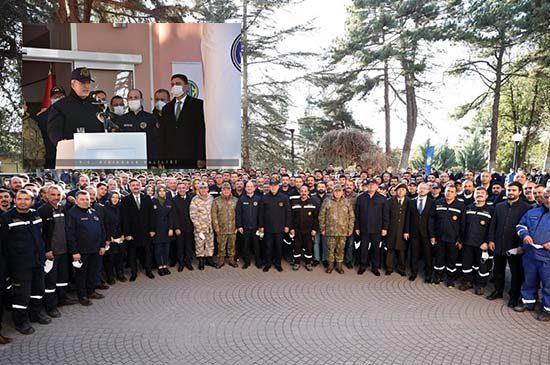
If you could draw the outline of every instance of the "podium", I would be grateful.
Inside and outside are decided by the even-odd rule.
[[[115,133],[74,133],[74,140],[67,140],[59,141],[57,145],[56,164],[56,169],[147,169],[147,150],[146,133],[140,132],[129,133],[119,132]]]

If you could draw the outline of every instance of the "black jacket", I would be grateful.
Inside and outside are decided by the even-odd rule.
[[[47,252],[52,251],[54,255],[67,253],[66,228],[67,227],[66,222],[65,207],[61,205],[54,209],[48,202],[39,208],[38,211],[43,223],[43,238],[45,242],[45,251]],[[58,228],[58,233],[55,238],[53,236]]]
[[[253,193],[252,197],[248,196],[245,192],[239,199],[237,203],[236,212],[236,224],[237,228],[243,228],[246,230],[256,230],[259,225],[259,221],[260,207],[262,203],[262,196]]]
[[[16,272],[25,271],[43,266],[45,261],[45,243],[42,237],[42,221],[37,212],[31,209],[28,213],[20,213],[14,208],[3,214],[0,220],[1,230],[0,240],[2,241],[2,254],[7,264],[8,272]]]
[[[362,234],[380,234],[382,229],[388,229],[389,223],[389,212],[387,199],[379,193],[375,193],[371,199],[370,195],[366,192],[361,194],[357,198],[355,208],[355,230],[359,229]]]
[[[164,243],[169,242],[175,238],[171,237],[168,236],[168,232],[170,229],[174,229],[173,216],[173,199],[166,199],[163,205],[157,198],[152,198],[153,208],[153,217],[155,224],[155,229],[156,233],[153,239],[153,243]]]
[[[488,241],[491,241],[495,243],[495,254],[503,255],[509,250],[518,247],[521,243],[516,231],[516,227],[524,213],[528,211],[531,207],[528,203],[520,199],[511,205],[506,201],[497,204],[492,218],[488,236]]]
[[[132,193],[122,198],[121,203],[122,232],[124,236],[130,236],[134,239],[129,243],[138,246],[143,246],[150,242],[149,232],[155,232],[155,225],[153,217],[153,205],[150,197],[142,193],[140,195],[140,208],[138,209],[135,199]]]
[[[409,211],[409,219],[407,220],[404,233],[409,233],[410,238],[419,238],[427,240],[434,236],[434,225],[435,203],[429,195],[426,198],[425,204],[422,211],[422,214],[419,214],[418,207],[418,197],[411,200]]]
[[[104,132],[104,126],[96,116],[101,110],[99,105],[92,104],[93,99],[89,97],[83,100],[72,91],[69,95],[56,103],[52,106],[48,115],[47,129],[49,138],[55,146],[60,140],[73,139],[78,128],[84,128],[86,133],[99,132]]]
[[[434,218],[434,237],[439,241],[451,243],[461,242],[461,234],[463,231],[464,221],[464,214],[465,208],[464,204],[455,198],[451,204],[448,204],[445,199],[440,200],[436,202]]]
[[[121,217],[120,210],[121,204],[120,202],[115,206],[108,201],[104,208],[104,224],[106,232],[106,236],[109,241],[112,238],[117,239],[122,236]]]
[[[494,210],[494,207],[486,204],[482,207],[478,207],[474,204],[466,206],[465,217],[465,223],[463,227],[462,238],[462,243],[469,246],[478,247],[483,243],[488,243],[488,237],[489,229]]]
[[[159,120],[160,158],[169,168],[193,168],[197,167],[197,160],[206,160],[206,145],[205,140],[206,136],[203,105],[203,101],[187,95],[184,102],[179,118],[176,121],[175,112],[176,99],[175,98],[162,108],[162,114]]]
[[[263,196],[261,206],[260,204],[259,226],[264,228],[265,233],[283,233],[285,227],[290,227],[291,216],[289,199],[286,195],[279,192],[274,195],[270,192],[269,192]]]
[[[67,243],[70,254],[80,253],[78,254],[87,254],[98,253],[100,248],[105,247],[105,239],[106,235],[104,225],[96,210],[92,208],[84,209],[74,205],[67,213]]]
[[[319,231],[319,225],[318,218],[319,210],[310,197],[304,201],[301,198],[293,200],[291,204],[291,224],[290,228],[296,231],[306,233],[310,233],[312,230]]]
[[[156,117],[153,114],[146,112],[142,109],[137,114],[132,111],[130,111],[125,114],[117,121],[120,128],[119,132],[142,132],[146,133],[147,153],[147,157],[150,162],[158,158],[158,131],[156,127],[157,121]]]
[[[190,204],[193,197],[193,193],[188,192],[185,197],[180,196],[179,194],[172,198],[171,199],[175,208],[172,209],[174,229],[178,229],[182,231],[182,233],[192,233],[194,229],[193,224],[190,218]]]

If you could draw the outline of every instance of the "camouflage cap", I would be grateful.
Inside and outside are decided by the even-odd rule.
[[[333,191],[342,190],[343,190],[343,189],[342,185],[339,184],[335,184],[333,188]]]
[[[226,182],[224,182],[223,184],[222,182],[221,189],[231,189],[231,187],[230,183]]]
[[[208,184],[205,182],[199,182],[198,187],[199,188],[208,188]]]

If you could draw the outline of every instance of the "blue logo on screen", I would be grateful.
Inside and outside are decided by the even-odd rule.
[[[232,44],[231,51],[231,59],[233,64],[238,71],[241,72],[241,55],[242,49],[241,38],[241,34],[239,34],[235,39]]]

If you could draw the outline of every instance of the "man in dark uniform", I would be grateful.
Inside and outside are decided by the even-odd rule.
[[[7,274],[7,264],[5,258],[4,250],[3,245],[2,238],[0,235],[0,345],[4,345],[12,342],[12,339],[1,335],[3,313],[4,305],[3,301],[4,293],[8,289],[8,284],[6,280]],[[0,230],[2,230],[0,222]]]
[[[250,253],[251,247],[254,252],[256,268],[260,268],[262,265],[262,261],[261,250],[258,237],[256,233],[258,229],[260,208],[262,201],[262,196],[255,193],[256,186],[251,180],[246,183],[245,189],[246,193],[241,196],[237,204],[236,213],[236,225],[238,230],[243,236],[242,257],[244,262],[243,269],[247,269],[250,265]]]
[[[67,224],[67,240],[68,250],[72,257],[79,301],[84,306],[88,306],[92,304],[91,299],[102,299],[104,296],[95,291],[100,257],[105,254],[106,235],[104,225],[95,209],[90,207],[90,197],[88,191],[79,191],[76,195],[76,205],[68,211]]]
[[[488,257],[488,234],[494,207],[486,204],[488,194],[484,187],[478,187],[475,191],[475,203],[467,206],[465,213],[465,223],[463,227],[461,248],[463,261],[462,264],[462,283],[458,289],[464,291],[473,288],[475,283],[475,293],[483,296],[489,273],[486,260]],[[483,251],[487,257],[483,260],[482,256]]]
[[[271,189],[263,197],[263,202],[260,211],[259,231],[265,234],[264,241],[266,251],[265,254],[265,265],[263,271],[268,272],[272,263],[279,272],[283,270],[281,265],[282,247],[282,239],[284,233],[289,233],[290,219],[290,204],[287,196],[279,192],[279,184],[277,180],[271,179],[269,184]]]
[[[214,179],[214,184],[210,186],[209,187],[209,194],[214,198],[218,197],[221,193],[221,186],[223,182],[223,178],[222,174],[218,173],[217,173]]]
[[[397,271],[401,276],[406,276],[405,257],[408,234],[405,239],[405,232],[406,222],[409,217],[409,200],[407,197],[407,186],[403,183],[401,183],[396,186],[396,196],[390,199],[388,203],[389,213],[389,222],[388,233],[386,241],[387,246],[386,275],[390,275],[393,272],[395,255],[398,254]]]
[[[99,132],[104,132],[104,125],[98,116],[102,109],[90,95],[92,78],[88,69],[84,67],[74,69],[71,75],[71,91],[69,95],[53,105],[48,116],[47,129],[50,140],[56,147],[58,142],[62,140],[73,139],[75,133],[80,132],[90,133]]]
[[[45,164],[44,169],[55,169],[55,146],[50,139],[48,135],[48,131],[47,124],[50,112],[54,104],[62,99],[66,96],[65,90],[61,87],[54,86],[50,92],[50,98],[51,106],[38,112],[35,119],[37,121],[43,137],[45,148],[46,153]]]
[[[42,303],[45,288],[44,279],[45,245],[42,236],[42,220],[36,211],[32,210],[33,194],[29,190],[22,189],[17,192],[15,199],[15,208],[2,215],[1,222],[3,250],[8,267],[13,292],[12,307],[13,320],[16,330],[23,334],[31,334],[35,331],[29,322],[37,322],[41,324],[47,324],[52,321],[44,312]]]
[[[144,260],[142,265],[145,269],[147,278],[154,279],[154,275],[151,271],[152,260],[151,253],[151,239],[156,235],[153,216],[153,205],[149,196],[141,192],[141,182],[135,178],[130,181],[130,189],[131,193],[123,198],[121,202],[121,214],[122,232],[128,241],[129,240],[127,249],[128,255],[128,259],[131,269],[131,274],[130,281],[135,281],[137,277],[137,254],[140,250]]]
[[[473,181],[469,180],[465,180],[463,183],[463,189],[461,193],[457,194],[457,200],[463,203],[464,203],[465,206],[470,206],[468,205],[474,204],[475,200],[474,195],[474,189],[475,189]]]
[[[194,270],[192,265],[194,246],[193,225],[190,216],[190,203],[194,194],[190,192],[187,182],[179,182],[177,185],[177,195],[172,199],[174,207],[172,211],[176,238],[177,258],[179,265],[178,270],[182,271],[185,266],[190,271]]]
[[[528,203],[520,198],[522,190],[522,185],[516,181],[512,181],[507,188],[507,200],[496,205],[489,231],[488,242],[489,240],[489,249],[494,252],[494,267],[493,271],[495,290],[486,298],[490,300],[502,298],[505,285],[505,273],[507,263],[510,267],[511,277],[510,295],[508,306],[512,308],[519,304],[519,299],[521,295],[520,291],[524,276],[522,262],[520,240],[516,230],[516,226],[526,211],[528,211],[531,207]]]
[[[45,275],[45,292],[44,301],[47,314],[53,318],[61,317],[61,313],[57,310],[58,305],[67,305],[77,303],[72,299],[66,297],[66,291],[69,277],[68,266],[66,231],[66,226],[65,207],[60,203],[62,198],[62,191],[60,187],[55,185],[50,185],[47,190],[48,202],[38,209],[38,213],[42,219],[43,225],[43,236],[45,243],[46,259],[53,260],[53,264],[52,269]]]
[[[128,94],[127,98],[128,108],[128,112],[121,118],[119,126],[120,128],[119,132],[142,132],[146,133],[147,153],[148,163],[149,167],[153,165],[153,161],[157,161],[157,142],[154,138],[156,134],[156,129],[157,119],[150,113],[144,111],[142,103],[143,96],[141,91],[138,89],[131,89]]]
[[[121,124],[122,118],[126,113],[126,108],[124,103],[124,99],[120,96],[116,95],[111,98],[109,108],[109,114],[112,121],[116,126],[116,130],[120,130],[120,126]]]
[[[380,260],[380,251],[382,243],[382,237],[386,237],[389,224],[389,212],[386,197],[382,195],[378,192],[378,183],[376,179],[370,179],[367,191],[357,197],[355,209],[355,226],[356,234],[361,237],[360,249],[361,261],[358,273],[361,276],[370,262],[372,272],[375,276],[379,276]]]
[[[318,215],[319,210],[312,200],[309,196],[309,186],[302,185],[299,192],[300,198],[291,202],[291,233],[295,238],[293,259],[294,261],[292,270],[297,271],[300,266],[300,260],[303,255],[307,271],[312,271],[311,261],[313,254],[312,250],[313,242],[313,238],[319,230]]]
[[[445,194],[444,198],[436,203],[434,218],[434,235],[430,240],[435,249],[434,272],[434,279],[433,283],[437,285],[443,278],[445,268],[446,270],[446,284],[449,288],[454,287],[454,282],[456,278],[456,265],[464,222],[464,211],[465,207],[463,203],[457,200],[456,186],[452,185],[447,185],[445,189]]]
[[[425,283],[432,283],[432,277],[433,266],[432,257],[432,245],[429,238],[434,236],[433,231],[433,216],[435,212],[435,204],[430,195],[430,187],[428,183],[420,183],[418,186],[418,195],[415,199],[411,200],[411,206],[409,210],[409,218],[406,222],[405,233],[411,241],[412,248],[411,267],[411,275],[408,280],[413,281],[417,278],[419,261],[421,256],[424,258]]]

